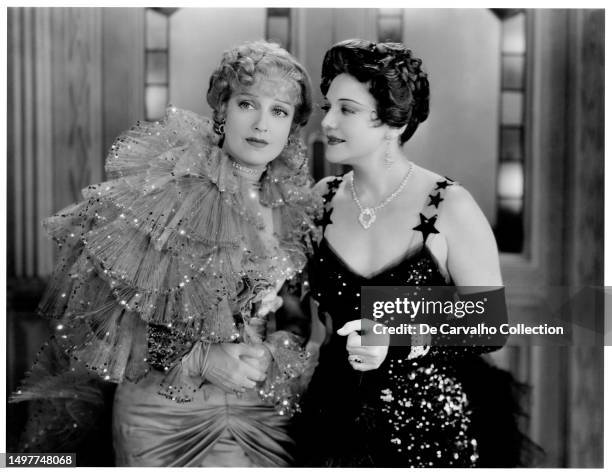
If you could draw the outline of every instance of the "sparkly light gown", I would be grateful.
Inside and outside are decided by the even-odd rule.
[[[265,234],[263,220],[250,210],[241,193],[241,182],[226,154],[221,149],[210,120],[185,110],[170,108],[162,122],[140,123],[116,139],[105,165],[110,180],[83,190],[85,200],[66,208],[45,222],[45,228],[62,248],[58,264],[39,309],[52,323],[55,335],[12,400],[35,403],[19,449],[31,452],[78,452],[80,442],[104,421],[103,384],[119,384],[114,397],[113,435],[117,464],[131,466],[286,466],[292,462],[293,440],[286,434],[290,416],[297,408],[312,362],[303,348],[304,335],[284,329],[279,322],[257,318],[253,309],[279,282],[293,278],[305,265],[318,199],[313,196],[303,145],[292,138],[279,157],[269,164],[261,181],[261,204],[273,209],[274,235]],[[272,361],[265,382],[239,398],[208,383],[200,375],[207,344],[226,342],[263,343],[271,347]]]
[[[510,374],[491,365],[479,354],[499,347],[431,347],[427,354],[411,359],[407,358],[409,348],[391,346],[383,365],[376,370],[361,372],[353,369],[347,360],[346,337],[335,334],[346,322],[360,318],[361,286],[448,286],[425,242],[434,227],[438,204],[444,199],[447,186],[457,185],[449,179],[442,179],[431,193],[429,203],[421,212],[422,244],[396,262],[367,278],[353,272],[324,236],[309,264],[308,269],[312,297],[319,302],[319,313],[328,312],[333,325],[329,342],[322,346],[317,369],[306,395],[304,412],[299,425],[300,445],[304,447],[300,462],[306,465],[337,467],[464,467],[487,466],[508,467],[526,463],[528,439],[522,435],[517,425],[520,409],[518,398],[521,387]],[[333,197],[342,181],[340,177],[328,182],[323,230],[333,219]]]

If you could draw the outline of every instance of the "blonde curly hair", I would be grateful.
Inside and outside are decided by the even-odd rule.
[[[224,122],[225,106],[232,93],[254,84],[260,79],[264,78],[286,80],[296,91],[298,96],[293,119],[292,131],[306,124],[312,111],[312,99],[311,82],[308,74],[302,65],[288,52],[277,44],[261,40],[245,43],[224,52],[220,64],[211,76],[206,100],[213,110],[213,118],[216,130]]]

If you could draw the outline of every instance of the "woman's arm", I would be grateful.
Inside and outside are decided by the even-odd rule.
[[[438,222],[440,231],[446,239],[448,250],[447,268],[453,282],[458,286],[479,286],[484,287],[501,286],[502,282],[497,245],[489,223],[481,210],[468,191],[460,186],[451,186],[447,191],[445,202],[441,208]]]
[[[486,301],[483,322],[498,329],[500,324],[507,322],[506,305],[497,246],[492,230],[485,216],[469,192],[461,186],[452,186],[447,190],[445,205],[441,207],[438,221],[440,233],[445,237],[447,245],[447,270],[453,282],[456,286],[459,297],[466,301]],[[500,336],[438,336],[434,337],[432,351],[456,355],[461,354],[490,352],[499,349],[506,342],[506,337]],[[456,317],[451,323],[464,325],[470,322]]]

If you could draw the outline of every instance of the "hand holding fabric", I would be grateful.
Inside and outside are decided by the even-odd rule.
[[[258,308],[256,312],[256,316],[261,318],[265,316],[269,313],[277,311],[283,304],[283,299],[277,295],[277,291],[272,291],[267,294],[261,299],[261,303]]]
[[[271,349],[268,344],[264,342],[261,344],[257,344],[248,346],[252,348],[261,349],[262,354],[258,356],[254,356],[250,354],[244,354],[240,356],[240,359],[249,365],[265,374],[268,370],[272,361],[272,356]]]
[[[210,345],[207,359],[202,371],[202,376],[211,383],[227,392],[243,392],[248,389],[254,388],[258,382],[265,380],[267,370],[262,370],[263,365],[259,367],[250,359],[258,359],[266,357],[266,350],[260,346],[252,346],[242,343],[238,344],[232,343],[220,343]]]

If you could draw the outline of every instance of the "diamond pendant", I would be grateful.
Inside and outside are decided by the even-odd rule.
[[[361,211],[359,215],[358,219],[360,223],[364,229],[368,229],[375,221],[376,220],[376,216],[373,210],[369,208],[366,208]]]

